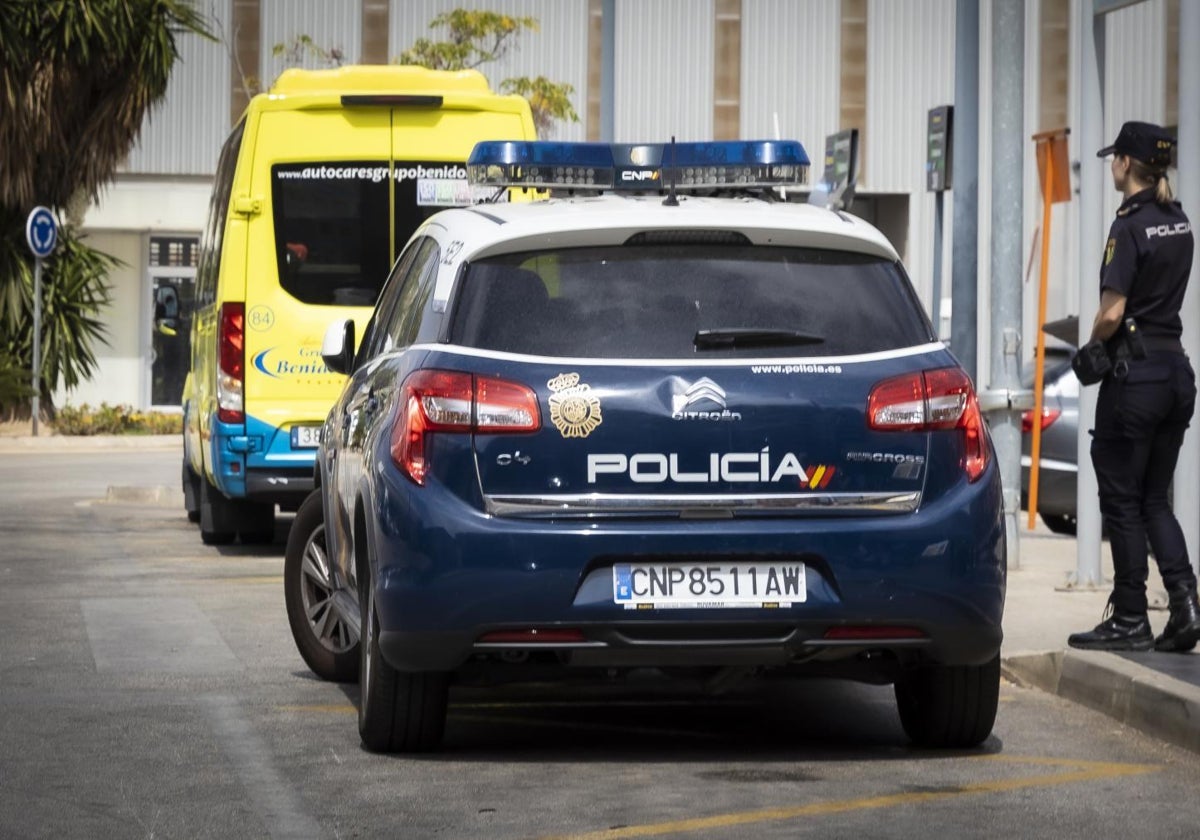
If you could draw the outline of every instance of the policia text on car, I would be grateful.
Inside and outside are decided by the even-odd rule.
[[[1160,126],[1138,122],[1124,123],[1115,142],[1097,154],[1112,157],[1113,184],[1124,196],[1108,238],[1100,276],[1101,303],[1089,341],[1072,362],[1083,384],[1100,383],[1091,453],[1098,481],[1101,512],[1110,538],[1114,567],[1114,588],[1110,599],[1111,615],[1092,630],[1070,635],[1069,644],[1076,648],[1178,651],[1190,651],[1200,639],[1200,604],[1183,534],[1167,497],[1182,442],[1195,406],[1195,375],[1181,344],[1182,324],[1180,314],[1193,259],[1194,239],[1189,221],[1173,197],[1166,177],[1174,141]],[[1147,616],[1148,540],[1169,595],[1170,617],[1162,634],[1154,638]]]

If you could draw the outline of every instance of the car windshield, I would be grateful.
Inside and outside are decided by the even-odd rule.
[[[629,358],[827,357],[878,352],[919,345],[936,339],[900,266],[883,259],[843,251],[738,245],[629,245],[514,254],[470,264],[457,293],[450,339],[456,343],[491,350],[541,355]]]

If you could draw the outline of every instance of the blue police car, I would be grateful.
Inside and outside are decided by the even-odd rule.
[[[988,737],[996,714],[1005,572],[1000,478],[971,381],[933,331],[893,248],[877,230],[852,215],[779,198],[804,181],[809,160],[798,142],[659,144],[488,143],[477,146],[467,167],[476,188],[494,188],[498,200],[434,215],[413,235],[391,272],[364,336],[349,321],[332,325],[322,350],[327,365],[350,376],[323,430],[314,497],[289,557],[289,599],[297,641],[318,674],[361,680],[359,727],[363,744],[377,751],[426,750],[442,738],[449,685],[645,669],[715,678],[771,671],[893,684],[905,732],[920,745],[971,746]],[[515,188],[550,198],[506,201]]]

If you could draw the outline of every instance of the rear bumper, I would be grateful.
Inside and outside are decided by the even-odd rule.
[[[381,651],[392,666],[407,671],[453,671],[479,655],[553,650],[563,664],[606,667],[723,665],[815,667],[879,655],[904,663],[981,664],[999,653],[1005,588],[1005,554],[999,478],[994,465],[978,484],[965,484],[913,514],[875,517],[564,521],[501,519],[472,510],[447,493],[382,476],[369,514]],[[628,610],[613,601],[612,567],[615,562],[672,558],[718,563],[750,557],[804,562],[806,569],[806,600],[781,608]],[[481,636],[496,630],[527,630],[565,627],[579,632],[584,640],[553,644],[481,642]],[[846,625],[915,627],[921,637],[913,639],[827,640],[828,630]]]

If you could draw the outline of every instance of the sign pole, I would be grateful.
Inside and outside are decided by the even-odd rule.
[[[36,257],[34,271],[34,303],[32,377],[32,384],[33,392],[31,401],[32,413],[32,436],[37,437],[39,433],[40,394],[41,306],[41,290],[42,268],[43,261],[41,257]]]
[[[39,205],[31,211],[26,221],[26,237],[27,243],[35,259],[34,272],[33,354],[32,363],[32,382],[33,392],[31,400],[32,418],[32,434],[36,437],[39,432],[40,392],[41,336],[41,293],[43,261],[53,250],[57,241],[57,222],[49,209]]]
[[[1039,492],[1040,462],[1044,400],[1045,334],[1051,234],[1052,204],[1070,199],[1066,178],[1059,173],[1059,167],[1066,171],[1064,164],[1067,158],[1066,139],[1069,129],[1062,129],[1033,135],[1043,196],[1043,204],[1036,350],[1030,472],[1028,494],[1028,529],[1033,530],[1036,526]]]

